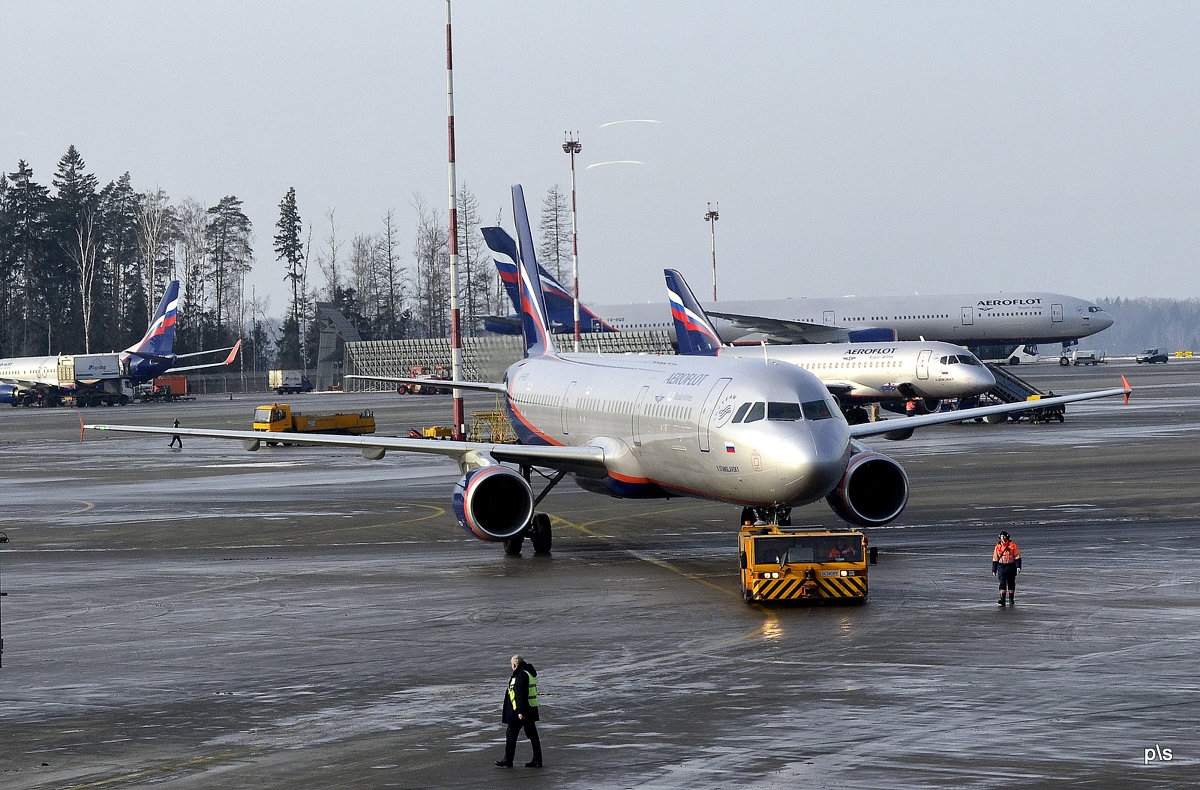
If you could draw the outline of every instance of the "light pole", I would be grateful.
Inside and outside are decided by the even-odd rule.
[[[564,132],[566,139],[562,147],[564,151],[570,155],[571,183],[571,217],[572,239],[572,253],[574,329],[574,351],[579,353],[580,341],[580,322],[577,243],[576,206],[575,155],[581,152],[581,145],[576,132]]]
[[[708,210],[704,218],[709,222],[711,239],[712,259],[713,301],[717,301],[717,271],[715,247],[715,223],[719,218],[718,205],[710,201],[708,204]]]

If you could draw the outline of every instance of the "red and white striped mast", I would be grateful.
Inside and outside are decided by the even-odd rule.
[[[450,287],[451,337],[451,376],[454,381],[462,380],[462,345],[460,312],[458,302],[458,233],[456,199],[456,178],[453,91],[451,12],[451,0],[446,0],[446,58],[447,82],[448,150]],[[465,416],[464,403],[461,390],[453,389],[453,439],[460,440],[465,439]]]

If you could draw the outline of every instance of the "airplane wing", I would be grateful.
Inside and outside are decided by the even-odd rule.
[[[807,343],[842,343],[850,341],[849,331],[845,328],[804,322],[733,313],[720,312],[716,310],[707,310],[709,316],[718,318],[731,322],[735,327],[748,333],[759,333],[767,336],[773,341],[792,344]]]
[[[604,474],[606,470],[604,449],[597,446],[552,446],[501,444],[393,437],[363,436],[347,436],[313,433],[271,433],[255,431],[123,425],[86,424],[85,429],[98,431],[189,436],[242,441],[247,450],[256,450],[263,441],[285,441],[289,443],[357,448],[369,460],[378,460],[389,450],[439,455],[455,459],[464,466],[473,466],[477,462],[486,462],[487,457],[499,461],[588,474]]]
[[[192,371],[226,366],[232,363],[236,357],[243,341],[239,339],[235,345],[229,349],[216,349],[177,356],[178,359],[190,356],[194,356],[226,350],[230,350],[230,354],[222,361],[218,362],[204,364],[185,366],[172,366],[167,372],[170,374],[174,374],[187,371]]]
[[[505,394],[507,390],[506,384],[501,383],[458,381],[424,378],[413,378],[350,374],[343,377],[345,379],[354,379],[368,381],[377,381],[400,384],[411,384],[444,388]]]
[[[1035,401],[1027,401],[966,409],[916,416],[882,420],[876,422],[859,424],[850,426],[851,437],[856,439],[925,427],[933,425],[970,420],[994,414],[1004,414],[1123,394],[1127,400],[1132,390],[1124,376],[1122,376],[1122,387],[1113,389],[1081,393],[1073,395],[1042,398]]]

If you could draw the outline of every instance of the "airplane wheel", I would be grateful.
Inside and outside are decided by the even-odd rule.
[[[521,550],[524,540],[524,531],[522,533],[503,541],[505,554],[509,556],[520,556]]]
[[[782,527],[785,526],[791,526],[791,508],[779,508],[777,518],[777,524]]]
[[[536,554],[548,554],[551,550],[552,537],[550,519],[546,514],[539,513],[534,515],[530,529],[531,542]]]

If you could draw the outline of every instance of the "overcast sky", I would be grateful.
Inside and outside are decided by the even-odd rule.
[[[563,131],[578,129],[583,149],[577,160],[581,285],[584,301],[608,303],[664,299],[663,266],[679,268],[701,296],[712,291],[707,200],[720,202],[716,241],[720,298],[1042,289],[1086,297],[1200,296],[1200,165],[1200,3],[1100,2],[745,3],[657,0],[636,3],[456,0],[453,15],[458,180],[480,198],[482,216],[511,225],[508,185],[521,182],[534,212],[551,185],[570,186]],[[139,191],[161,186],[175,203],[190,196],[212,206],[226,193],[240,196],[257,236],[254,284],[280,314],[287,304],[281,270],[270,247],[280,200],[291,185],[317,241],[327,236],[331,209],[341,238],[379,232],[385,211],[395,208],[410,250],[414,191],[446,213],[445,4],[437,0],[305,2],[0,2],[0,169],[11,173],[24,158],[47,186],[60,156],[73,143],[103,185],[128,170]]]

